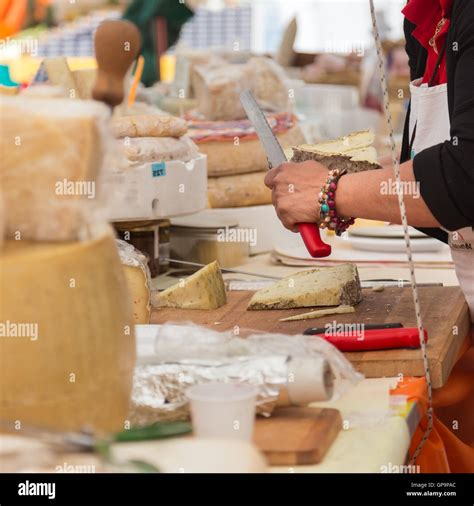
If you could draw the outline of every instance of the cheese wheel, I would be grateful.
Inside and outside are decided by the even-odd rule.
[[[208,199],[209,207],[214,208],[220,208],[241,207],[257,205],[263,205],[272,203],[272,192],[264,183],[266,172],[256,172],[256,173],[219,177],[213,177],[208,179]]]
[[[186,134],[187,130],[187,125],[185,120],[175,117],[167,115],[151,114],[134,115],[117,117],[112,118],[111,123],[111,131],[116,138],[133,137],[180,137]]]
[[[233,175],[268,170],[268,165],[267,156],[258,138],[247,140],[241,140],[239,144],[234,143],[234,138],[226,141],[220,140],[214,140],[198,142],[198,148],[200,152],[207,155],[208,171],[208,176],[216,176]],[[286,131],[276,135],[282,147],[290,147],[304,142],[304,137],[302,132],[297,124]]]
[[[11,420],[63,430],[78,430],[88,426],[100,431],[116,431],[122,429],[128,412],[135,358],[135,342],[131,303],[126,281],[112,232],[108,229],[89,241],[54,244],[19,241],[7,241],[0,257],[0,392],[0,419]]]
[[[44,241],[67,241],[80,239],[96,218],[95,213],[99,206],[99,173],[106,150],[108,111],[106,106],[97,102],[65,99],[41,99],[18,96],[9,98],[3,97],[0,101],[0,116],[2,120],[2,133],[0,137],[0,181],[5,203],[6,235],[11,238]]]

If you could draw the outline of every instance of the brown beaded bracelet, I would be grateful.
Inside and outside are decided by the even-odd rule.
[[[338,180],[346,173],[346,170],[333,169],[328,171],[328,177],[326,182],[322,187],[318,197],[318,201],[320,205],[320,228],[332,230],[339,236],[350,226],[354,224],[355,218],[343,219],[337,215],[335,200]]]

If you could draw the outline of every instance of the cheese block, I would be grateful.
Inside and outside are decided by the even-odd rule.
[[[43,59],[43,65],[49,81],[52,85],[61,87],[64,91],[67,97],[73,99],[77,99],[81,98],[75,79],[68,65],[66,57],[62,56],[57,57],[47,58]]]
[[[89,224],[94,221],[93,213],[100,206],[99,199],[98,177],[106,147],[108,121],[110,113],[105,105],[97,102],[65,99],[42,99],[19,97],[1,97],[0,102],[0,115],[2,119],[2,133],[0,137],[0,185],[4,193],[7,235],[16,238],[50,241],[77,240]]]
[[[138,250],[132,245],[122,240],[117,240],[117,244],[120,258],[124,271],[132,301],[134,324],[146,324],[150,323],[151,304],[151,294],[150,290],[151,276],[146,256]]]
[[[268,162],[266,154],[258,138],[241,139],[237,144],[234,140],[240,136],[237,130],[233,136],[226,140],[204,140],[197,143],[200,152],[207,155],[208,165],[208,176],[215,176],[234,175],[268,170]],[[304,136],[299,126],[296,124],[286,130],[275,134],[283,148],[288,147],[304,142]]]
[[[171,307],[187,309],[203,309],[208,310],[215,309],[227,303],[225,288],[223,277],[218,262],[214,261],[190,276],[160,293],[159,293],[157,303],[158,307]]]
[[[233,120],[246,118],[246,114],[240,102],[240,93],[246,88],[245,84],[247,80],[245,75],[247,69],[244,64],[223,64],[216,65],[214,64],[204,65],[195,65],[192,72],[192,85],[198,104],[198,111],[206,120]]]
[[[112,120],[110,125],[112,133],[116,138],[131,137],[180,137],[187,133],[187,125],[185,120],[172,116],[156,114],[142,114],[138,115],[131,115],[115,117]]]
[[[112,231],[107,227],[88,240],[82,242],[48,243],[9,240],[0,256],[0,354],[1,363],[0,384],[0,419],[11,420],[62,430],[78,430],[88,427],[106,432],[122,430],[128,413],[135,359],[135,341],[131,304],[125,278]]]
[[[309,160],[313,160],[325,165],[329,169],[344,169],[350,172],[357,172],[381,168],[377,160],[377,152],[372,146],[374,139],[374,134],[368,130],[352,133],[345,137],[322,143],[311,145],[300,145],[292,148],[292,156],[291,161],[296,162],[301,162]]]
[[[196,147],[189,137],[184,136],[180,138],[164,137],[145,137],[118,139],[116,142],[120,151],[130,162],[140,164],[161,161],[167,161],[178,160],[186,162],[192,158],[197,156],[198,152]]]
[[[208,199],[209,207],[214,208],[222,208],[239,207],[268,204],[272,203],[272,192],[264,183],[266,172],[258,172],[254,173],[219,177],[212,177],[208,179]]]
[[[261,107],[268,110],[284,111],[288,109],[289,103],[289,85],[283,68],[274,60],[270,58],[261,56],[262,57],[254,57],[249,60],[247,64],[249,75],[249,84],[254,96]]]
[[[302,307],[321,306],[354,305],[362,301],[362,292],[357,267],[352,264],[343,264],[333,267],[325,267],[298,272],[256,292],[251,299],[247,309],[251,310],[270,309],[285,309]]]

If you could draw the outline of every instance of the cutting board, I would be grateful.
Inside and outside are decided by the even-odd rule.
[[[338,410],[325,408],[312,408],[288,407],[286,408],[277,408],[269,418],[258,417],[255,424],[254,435],[254,443],[265,455],[269,465],[306,465],[319,463],[323,459],[342,427],[342,419]]]
[[[168,308],[156,309],[152,312],[151,323],[178,322],[192,322],[219,331],[240,328],[240,335],[245,335],[245,329],[255,330],[293,335],[300,334],[307,328],[316,326],[321,327],[335,320],[339,323],[390,323],[400,322],[406,327],[416,326],[411,288],[389,287],[378,293],[368,288],[363,290],[363,300],[356,307],[356,312],[350,314],[330,315],[322,318],[298,321],[282,322],[278,319],[307,312],[312,308],[247,311],[247,305],[254,292],[237,291],[228,293],[228,303],[215,310],[188,310]],[[427,352],[431,371],[433,388],[440,388],[446,383],[461,345],[470,331],[470,321],[468,308],[463,295],[459,287],[419,287],[419,295],[422,315],[429,339],[427,347]],[[355,367],[367,377],[423,376],[424,372],[420,350],[397,349],[380,351],[352,352],[345,354]]]

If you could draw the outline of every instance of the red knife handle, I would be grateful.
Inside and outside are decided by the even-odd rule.
[[[360,331],[360,333],[354,332],[344,335],[318,334],[318,336],[328,341],[341,351],[365,351],[404,348],[420,348],[420,342],[418,328],[414,328],[402,328],[380,329]],[[428,340],[426,329],[423,329],[425,344]]]
[[[325,243],[321,240],[319,227],[317,224],[309,223],[299,223],[298,228],[303,240],[306,247],[311,256],[316,258],[329,256],[331,253],[331,246]]]

